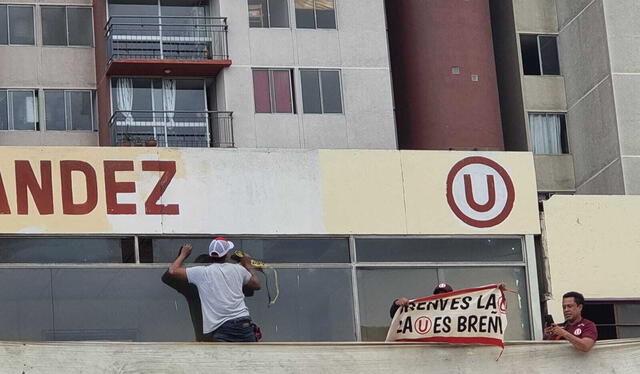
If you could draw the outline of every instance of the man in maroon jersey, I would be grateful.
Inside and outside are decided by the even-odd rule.
[[[584,352],[588,352],[594,345],[598,335],[596,326],[592,321],[582,318],[581,314],[584,304],[584,299],[583,295],[577,292],[569,292],[564,294],[562,303],[565,320],[564,324],[553,324],[545,328],[544,340],[558,340],[563,339],[567,340],[577,349]]]

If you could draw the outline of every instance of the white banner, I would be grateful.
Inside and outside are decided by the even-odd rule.
[[[505,295],[498,284],[467,289],[411,300],[408,305],[399,308],[394,317],[386,338],[387,342],[401,341],[430,342],[444,342],[458,344],[485,344],[503,347],[504,335],[507,325],[507,308]]]

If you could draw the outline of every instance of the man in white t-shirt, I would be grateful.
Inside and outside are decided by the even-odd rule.
[[[230,256],[230,251],[234,246],[232,242],[227,240],[222,237],[218,237],[209,244],[209,254],[212,258],[213,263],[206,266],[184,267],[184,261],[190,254],[193,247],[189,244],[183,245],[179,255],[169,267],[169,274],[177,279],[184,280],[196,285],[200,296],[203,320],[203,333],[207,334],[213,331],[212,340],[216,342],[256,342],[256,337],[249,313],[244,301],[243,286],[249,289],[257,290],[261,288],[260,280],[251,264],[251,257],[246,254],[241,259],[240,265],[226,262]]]

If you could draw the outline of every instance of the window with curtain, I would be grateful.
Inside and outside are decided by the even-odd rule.
[[[340,75],[339,70],[300,69],[304,113],[343,113]]]
[[[291,70],[287,69],[253,69],[254,92],[255,106],[256,113],[293,113],[293,98],[292,91]]]
[[[251,28],[275,28],[277,27],[284,28],[289,28],[288,5],[287,0],[248,0],[249,22]]]
[[[546,113],[529,113],[529,133],[531,138],[532,150],[534,154],[559,154],[568,153],[568,147],[566,135],[566,123],[564,114]]]
[[[335,3],[334,0],[295,0],[296,22],[296,28],[317,29],[336,29]]]
[[[91,91],[87,90],[44,90],[45,106],[45,112],[46,128],[48,131],[55,130],[65,131],[66,130],[84,130],[91,131],[94,127],[93,102],[93,96]]]
[[[36,90],[0,90],[0,130],[38,130],[38,124],[37,95]]]

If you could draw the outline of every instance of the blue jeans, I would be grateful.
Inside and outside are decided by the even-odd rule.
[[[256,342],[256,337],[253,325],[249,317],[240,317],[225,322],[213,332],[212,342]]]

